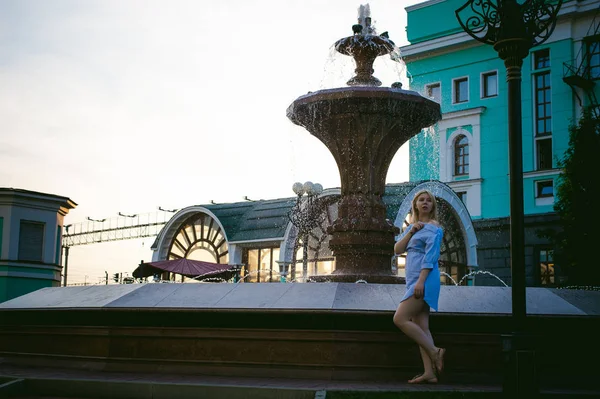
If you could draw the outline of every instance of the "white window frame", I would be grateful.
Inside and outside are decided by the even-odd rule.
[[[498,97],[499,93],[499,76],[497,68],[496,70],[491,70],[483,72],[480,75],[480,98],[483,99],[488,99]],[[495,73],[496,77],[496,94],[492,96],[485,96],[484,87],[484,79],[485,75],[489,75],[493,73]]]
[[[554,179],[544,179],[542,180],[538,180],[534,181],[534,188],[535,206],[544,206],[553,205],[555,200],[555,184]],[[545,197],[539,197],[538,193],[539,191],[539,184],[542,183],[548,182],[552,182],[553,188],[553,195]]]
[[[471,149],[472,139],[472,135],[467,131],[460,128],[456,131],[462,132],[459,134],[455,134],[453,133],[451,137],[453,137],[452,142],[452,172],[453,178],[461,178],[470,177],[470,152],[469,153],[469,161],[466,165],[468,166],[469,170],[466,174],[462,174],[458,175],[456,173],[456,158],[457,156],[456,151],[456,147],[457,141],[460,136],[464,136],[467,140],[467,149],[470,151]]]
[[[459,77],[455,78],[452,79],[452,104],[457,104],[455,105],[462,104],[460,105],[469,103],[470,99],[470,88],[469,75]],[[460,102],[456,102],[456,82],[460,80],[464,80],[465,78],[467,82],[467,100],[465,101]]]
[[[481,186],[482,182],[481,175],[480,152],[481,120],[481,116],[487,107],[477,107],[464,110],[446,113],[442,115],[442,120],[438,122],[437,127],[439,133],[440,163],[440,181],[444,182],[455,191],[467,191],[467,204],[465,204],[471,216],[476,217],[480,217],[482,208],[481,201]],[[468,179],[455,180],[453,173],[454,171],[454,142],[459,134],[465,135],[469,143],[469,172]],[[448,129],[452,129],[457,128],[449,137],[446,137]],[[471,126],[471,132],[461,128],[463,126]]]
[[[442,98],[442,85],[441,81],[437,81],[439,82],[433,82],[425,85],[425,93],[427,97],[428,98],[434,100],[432,101],[436,101],[431,97],[429,95],[429,88],[433,86],[439,86],[440,90],[440,99],[439,104],[441,104]]]
[[[531,72],[533,73],[537,73],[537,72],[550,70],[552,66],[551,52],[549,47],[546,47],[542,48],[538,48],[532,51],[531,54],[530,58],[531,64]],[[549,65],[541,68],[537,68],[536,63],[536,54],[548,50]]]

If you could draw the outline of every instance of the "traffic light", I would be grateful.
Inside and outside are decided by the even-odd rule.
[[[119,273],[114,273],[113,276],[113,281],[117,283],[119,283],[120,279]]]

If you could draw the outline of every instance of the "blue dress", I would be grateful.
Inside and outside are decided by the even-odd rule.
[[[440,273],[438,265],[440,250],[443,234],[442,228],[429,223],[425,223],[423,228],[413,235],[410,239],[407,246],[407,253],[405,266],[406,278],[406,292],[401,301],[403,301],[414,295],[414,287],[419,277],[421,269],[426,268],[432,269],[426,278],[424,292],[424,299],[431,309],[437,311],[440,289]],[[401,240],[410,230],[412,225],[411,223],[400,236]]]

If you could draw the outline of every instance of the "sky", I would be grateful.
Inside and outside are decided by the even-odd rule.
[[[192,205],[243,201],[244,195],[253,200],[292,197],[292,186],[295,181],[321,183],[325,188],[340,187],[339,172],[331,154],[320,141],[287,119],[286,108],[299,96],[320,89],[344,86],[354,70],[351,58],[334,54],[332,43],[351,34],[362,2],[343,0],[160,0],[0,0],[0,186],[39,191],[68,197],[79,205],[65,217],[65,225],[118,215],[156,212],[157,208],[178,209]],[[141,260],[150,261],[153,238],[72,247],[69,259],[69,283],[98,283],[106,272],[132,272]],[[390,39],[400,46],[406,45],[406,7],[422,0],[370,0],[371,17],[378,32],[388,31]],[[405,65],[380,57],[375,63],[375,75],[387,86],[400,80],[408,87]],[[408,144],[400,149],[391,164],[386,181],[392,183],[408,181]]]

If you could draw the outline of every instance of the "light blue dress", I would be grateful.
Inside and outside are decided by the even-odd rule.
[[[406,278],[406,292],[401,301],[403,301],[414,295],[414,287],[419,277],[421,269],[426,268],[432,269],[426,278],[424,292],[424,299],[431,309],[437,311],[440,289],[440,274],[438,262],[440,254],[440,250],[443,234],[442,228],[429,223],[425,223],[423,228],[413,235],[409,241],[407,247],[407,253],[405,266]],[[404,230],[399,239],[401,239],[410,231],[412,224]]]

